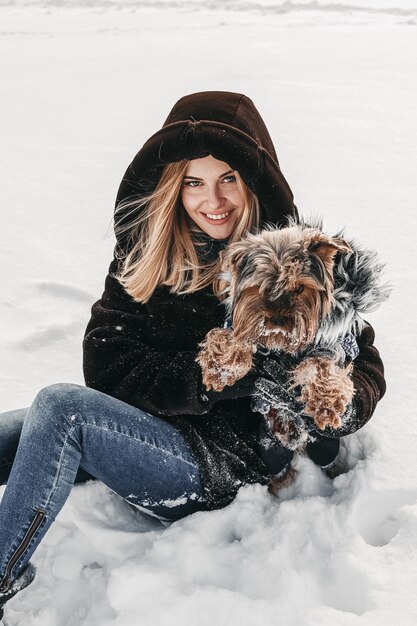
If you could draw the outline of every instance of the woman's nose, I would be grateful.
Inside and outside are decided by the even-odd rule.
[[[214,210],[221,207],[224,201],[223,197],[220,190],[216,187],[208,188],[206,201],[208,206],[211,210]]]

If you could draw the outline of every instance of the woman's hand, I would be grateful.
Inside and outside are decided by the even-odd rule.
[[[293,390],[290,389],[290,374],[279,362],[272,358],[265,358],[260,367],[256,368],[258,375],[255,383],[253,397],[265,403],[269,403],[270,408],[282,408],[296,413],[300,413],[302,409],[302,405],[297,401]]]
[[[290,374],[279,362],[271,358],[266,358],[263,363],[262,368],[264,375],[259,376],[255,382],[252,405],[252,410],[262,413],[269,425],[272,434],[279,439],[284,446],[291,450],[297,450],[310,440],[309,432],[313,430],[311,421],[308,417],[303,415],[303,405],[297,401],[294,391],[290,389]]]

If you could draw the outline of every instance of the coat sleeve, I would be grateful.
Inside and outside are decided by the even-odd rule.
[[[112,274],[116,266],[112,264],[106,279],[104,294],[91,308],[91,318],[86,328],[83,344],[83,369],[86,386],[105,393],[155,415],[203,414],[208,412],[214,404],[203,392],[200,366],[195,361],[197,351],[156,351],[146,341],[147,308],[130,297],[119,282]]]
[[[384,366],[378,351],[374,344],[375,334],[371,325],[367,322],[361,334],[357,340],[359,353],[353,363],[352,375],[355,391],[354,399],[345,416],[341,427],[337,429],[327,428],[319,433],[328,437],[339,437],[354,433],[366,424],[372,416],[379,400],[384,396],[386,389],[386,384],[384,376]]]

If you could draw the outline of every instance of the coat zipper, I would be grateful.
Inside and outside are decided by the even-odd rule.
[[[0,592],[7,592],[10,587],[9,582],[11,577],[11,573],[14,567],[30,542],[30,541],[37,530],[46,514],[45,511],[39,509],[36,514],[22,541],[9,561],[6,568],[6,573],[4,578],[0,585]]]

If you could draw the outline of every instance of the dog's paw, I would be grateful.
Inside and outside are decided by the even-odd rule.
[[[313,419],[316,425],[323,431],[328,425],[332,428],[339,428],[342,424],[342,418],[347,408],[347,400],[344,396],[337,393],[333,389],[333,393],[329,393],[320,397],[315,396],[312,402],[309,403],[306,408],[307,412]]]
[[[326,393],[317,393],[317,389],[315,393],[311,395],[307,394],[303,394],[303,400],[306,402],[304,412],[311,417],[320,430],[324,430],[328,425],[332,428],[339,428],[342,423],[342,418],[347,408],[347,398],[343,395],[338,394],[334,391]]]
[[[313,357],[304,360],[296,369],[294,373],[294,381],[301,386],[301,394],[299,399],[305,406],[305,413],[311,417],[320,430],[324,430],[328,426],[335,428],[340,428],[342,421],[342,417],[354,394],[354,387],[350,375],[352,365],[340,368],[334,360],[326,358]]]
[[[342,423],[341,415],[343,415],[344,411],[340,413],[336,412],[333,408],[324,407],[315,411],[314,418],[313,418],[315,423],[319,428],[320,430],[324,430],[328,426],[335,429],[340,427]]]
[[[222,391],[225,386],[230,386],[234,385],[236,381],[243,377],[252,367],[253,351],[252,345],[243,345],[235,340],[232,331],[225,329],[215,328],[208,332],[204,341],[199,344],[201,350],[196,359],[202,369],[202,380],[207,390]]]
[[[212,390],[217,392],[221,392],[227,386],[233,385],[235,381],[234,376],[228,376],[223,371],[221,375],[217,373],[209,372],[203,375],[203,383],[207,391]]]

